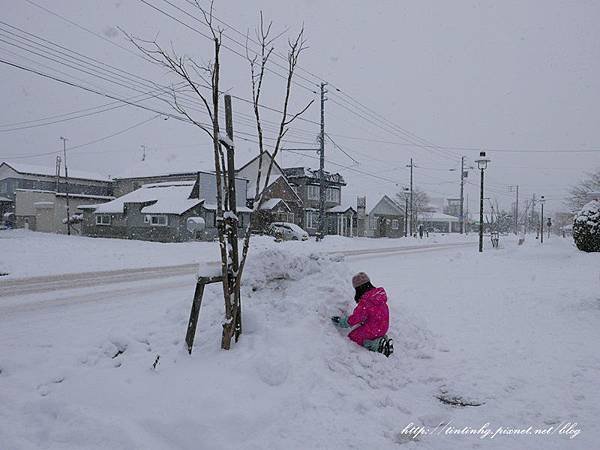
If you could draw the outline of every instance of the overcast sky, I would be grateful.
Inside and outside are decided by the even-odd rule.
[[[326,113],[326,131],[358,164],[329,142],[326,150],[327,169],[342,173],[349,184],[343,194],[346,200],[365,193],[369,209],[383,193],[393,194],[409,183],[407,162],[415,160],[415,184],[434,197],[458,197],[460,173],[448,171],[460,167],[460,157],[465,155],[469,166],[483,148],[492,160],[486,174],[488,195],[508,208],[514,196],[508,186],[520,185],[521,201],[535,193],[547,196],[549,209],[560,210],[565,190],[591,169],[600,167],[600,141],[598,123],[600,112],[600,3],[595,1],[434,1],[280,0],[244,1],[215,1],[215,16],[226,24],[222,62],[222,88],[239,97],[251,98],[248,63],[233,51],[244,54],[242,33],[257,26],[259,9],[274,22],[274,32],[296,33],[303,22],[309,47],[302,55],[293,93],[293,110],[316,100],[289,136],[288,147],[315,147],[319,126],[318,84],[323,80],[330,82]],[[178,80],[142,60],[118,28],[145,39],[154,39],[204,63],[211,58],[210,42],[203,36],[208,30],[176,7],[193,12],[186,0],[95,0],[0,0],[3,15],[0,27],[0,58],[125,99],[153,90],[136,77],[166,85]],[[116,176],[129,173],[141,164],[141,145],[146,145],[146,165],[187,170],[211,167],[211,147],[207,136],[191,126],[130,105],[102,112],[94,107],[113,108],[113,100],[0,64],[2,108],[0,112],[0,160],[52,166],[62,146],[59,136],[68,137],[68,146],[78,146],[112,135],[116,136],[68,151],[69,167]],[[234,99],[236,132],[251,141],[237,140],[240,164],[256,153],[249,105]],[[43,45],[57,44],[111,66],[101,80],[98,67],[86,66],[46,48],[29,46],[37,39],[23,31],[47,40]],[[283,79],[269,73],[264,103],[280,109],[283,91]],[[317,153],[284,154],[282,164],[318,167]],[[478,186],[466,185],[472,212],[477,209]],[[166,103],[151,99],[141,104],[172,113]],[[57,116],[74,112],[87,117],[47,124],[74,116]],[[277,41],[279,55],[286,53],[286,40]],[[129,72],[128,79],[115,77],[117,68]],[[153,5],[188,25],[179,23],[148,5]],[[478,174],[471,170],[468,182],[478,184]],[[265,113],[266,120],[275,122],[278,115]],[[266,123],[268,138],[273,136],[272,124]],[[192,111],[202,121],[207,115]]]

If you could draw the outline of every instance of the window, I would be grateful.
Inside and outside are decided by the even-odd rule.
[[[317,211],[313,211],[309,210],[310,211],[306,211],[306,225],[305,223],[306,228],[313,228],[313,229],[318,227],[319,220],[319,216]]]
[[[399,228],[399,220],[395,219],[393,219],[392,222],[392,229],[394,230],[398,230]]]
[[[151,215],[150,218],[150,224],[154,226],[167,226],[168,224],[167,216],[165,215]]]
[[[96,215],[96,225],[111,225],[111,216],[109,215]]]
[[[0,193],[6,193],[8,189],[7,188],[7,182],[3,182],[1,183],[0,184]]]
[[[335,188],[327,188],[326,191],[326,200],[331,202],[340,203],[340,190]]]
[[[307,196],[309,200],[318,200],[319,198],[319,186],[309,185],[307,185]]]

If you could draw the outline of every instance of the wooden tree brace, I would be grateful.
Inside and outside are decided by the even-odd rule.
[[[198,277],[193,300],[185,339],[186,341],[188,351],[191,356],[198,319],[204,291],[205,285],[224,281],[222,276],[213,276],[211,277]]]

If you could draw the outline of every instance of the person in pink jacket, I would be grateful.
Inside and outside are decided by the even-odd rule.
[[[377,288],[372,285],[367,274],[361,271],[352,277],[352,284],[355,290],[355,300],[357,304],[351,316],[335,316],[331,318],[335,325],[341,328],[347,328],[357,326],[347,335],[351,340],[370,350],[382,353],[388,358],[393,352],[393,341],[386,336],[389,325],[389,310],[387,304],[387,296],[385,291],[382,287]]]

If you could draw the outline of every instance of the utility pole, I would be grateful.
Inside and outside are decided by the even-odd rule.
[[[536,194],[534,193],[532,197],[532,201],[531,220],[531,226],[536,229],[536,235],[537,233],[537,228],[535,218],[535,212],[536,198]]]
[[[463,234],[464,232],[464,177],[465,173],[464,168],[464,162],[465,158],[463,155],[461,158],[461,169],[460,196],[460,233]]]
[[[56,186],[55,190],[57,194],[59,191],[60,176],[61,162],[61,157],[58,155],[57,154],[56,161]]]
[[[404,218],[404,237],[408,237],[408,198],[407,194],[409,190],[409,188],[405,187],[404,186],[403,191],[405,201]]]
[[[319,229],[317,237],[318,241],[323,239],[326,233],[325,200],[326,202],[325,172],[324,174],[325,158],[325,116],[324,111],[326,90],[325,89],[326,83],[321,83],[320,87],[321,89],[321,111],[320,134],[320,167],[319,176],[320,180],[319,201],[319,209],[320,213],[319,218]]]
[[[544,239],[544,206],[545,200],[544,196],[541,196],[540,202],[541,206],[541,213],[540,230],[541,242],[543,245]]]
[[[413,193],[413,173],[414,163],[412,157],[410,160],[410,164],[405,167],[410,167],[410,231],[411,237],[414,233],[414,226],[415,216],[414,212]]]
[[[67,163],[66,148],[66,144],[67,138],[61,136],[60,138],[63,142],[63,151],[65,170],[65,186],[66,198],[67,220],[67,234],[69,235],[71,234],[70,217],[70,210],[69,189],[68,172]]]
[[[509,186],[509,191],[513,192],[513,189],[516,190],[515,212],[514,213],[514,234],[517,235],[518,233],[518,226],[519,204],[519,187],[518,185],[512,186],[513,185]]]
[[[517,235],[519,231],[518,221],[519,213],[519,185],[517,185],[516,188],[516,198],[515,217],[515,234]]]

